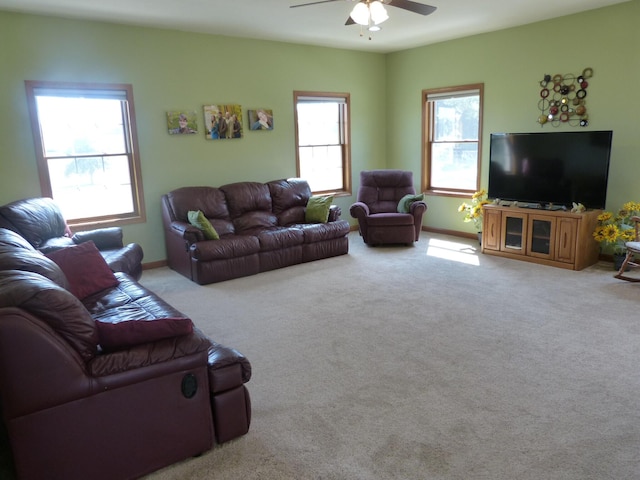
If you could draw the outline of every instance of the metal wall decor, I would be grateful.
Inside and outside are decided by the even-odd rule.
[[[586,105],[586,100],[589,83],[589,79],[593,76],[593,68],[587,67],[579,75],[569,74],[563,75],[559,74],[553,75],[545,74],[539,85],[541,89],[539,95],[538,108],[540,112],[537,122],[541,125],[550,124],[555,127],[567,122],[570,126],[579,126],[586,127],[589,123],[589,115]]]

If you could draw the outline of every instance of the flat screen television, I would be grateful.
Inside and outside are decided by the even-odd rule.
[[[493,199],[522,202],[545,208],[564,207],[571,208],[573,202],[581,203],[588,209],[605,209],[612,137],[612,131],[585,131],[580,132],[524,133],[493,133],[490,138],[490,166],[488,188],[488,196]]]

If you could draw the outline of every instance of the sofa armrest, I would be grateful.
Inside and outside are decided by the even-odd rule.
[[[142,380],[144,378],[132,378],[142,375],[142,377],[149,375],[148,369],[155,366],[172,369],[171,363],[180,359],[184,362],[191,363],[195,361],[195,365],[205,365],[211,343],[209,339],[194,329],[194,333],[137,345],[98,355],[88,364],[89,372],[103,388],[113,388]],[[124,378],[122,374],[127,374],[130,378]]]
[[[369,214],[369,208],[365,203],[361,202],[356,202],[350,206],[350,213],[353,218],[360,220],[366,218]]]
[[[332,204],[330,207],[329,211],[328,222],[334,222],[340,219],[341,215],[341,209],[338,205]]]
[[[249,381],[252,375],[252,368],[250,363],[244,355],[235,349],[221,345],[211,341],[211,345],[208,352],[209,375],[211,386],[211,391],[215,393],[229,389],[240,385]],[[232,375],[229,374],[229,367],[234,367]]]
[[[188,245],[201,241],[205,240],[204,234],[199,228],[195,227],[188,223],[180,221],[172,221],[170,226],[171,228],[171,232],[176,234],[182,238],[186,241]]]
[[[0,393],[5,418],[15,418],[87,396],[91,393],[91,382],[87,374],[85,363],[76,350],[40,318],[21,308],[15,307],[0,308],[0,377],[3,383]]]
[[[74,243],[79,244],[89,241],[93,241],[98,249],[99,250],[105,250],[121,248],[123,247],[123,233],[121,227],[108,227],[106,228],[95,229],[89,231],[79,232],[73,235],[72,239]]]

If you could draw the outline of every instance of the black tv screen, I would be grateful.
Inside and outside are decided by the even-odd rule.
[[[612,136],[612,131],[585,131],[580,132],[524,133],[493,133],[490,138],[490,166],[488,192],[489,198],[537,204],[545,208],[551,205],[570,208],[573,202],[582,204],[588,209],[605,209]]]

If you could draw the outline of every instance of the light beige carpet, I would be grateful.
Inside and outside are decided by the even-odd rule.
[[[578,272],[481,255],[475,241],[425,233],[414,247],[366,247],[356,232],[350,235],[350,254],[202,287],[166,268],[145,271],[141,282],[191,317],[214,340],[241,350],[253,364],[253,377],[248,386],[253,400],[253,421],[248,435],[148,476],[148,480],[217,479],[384,479],[591,480],[640,478],[640,285],[613,279],[613,265],[604,262]]]

